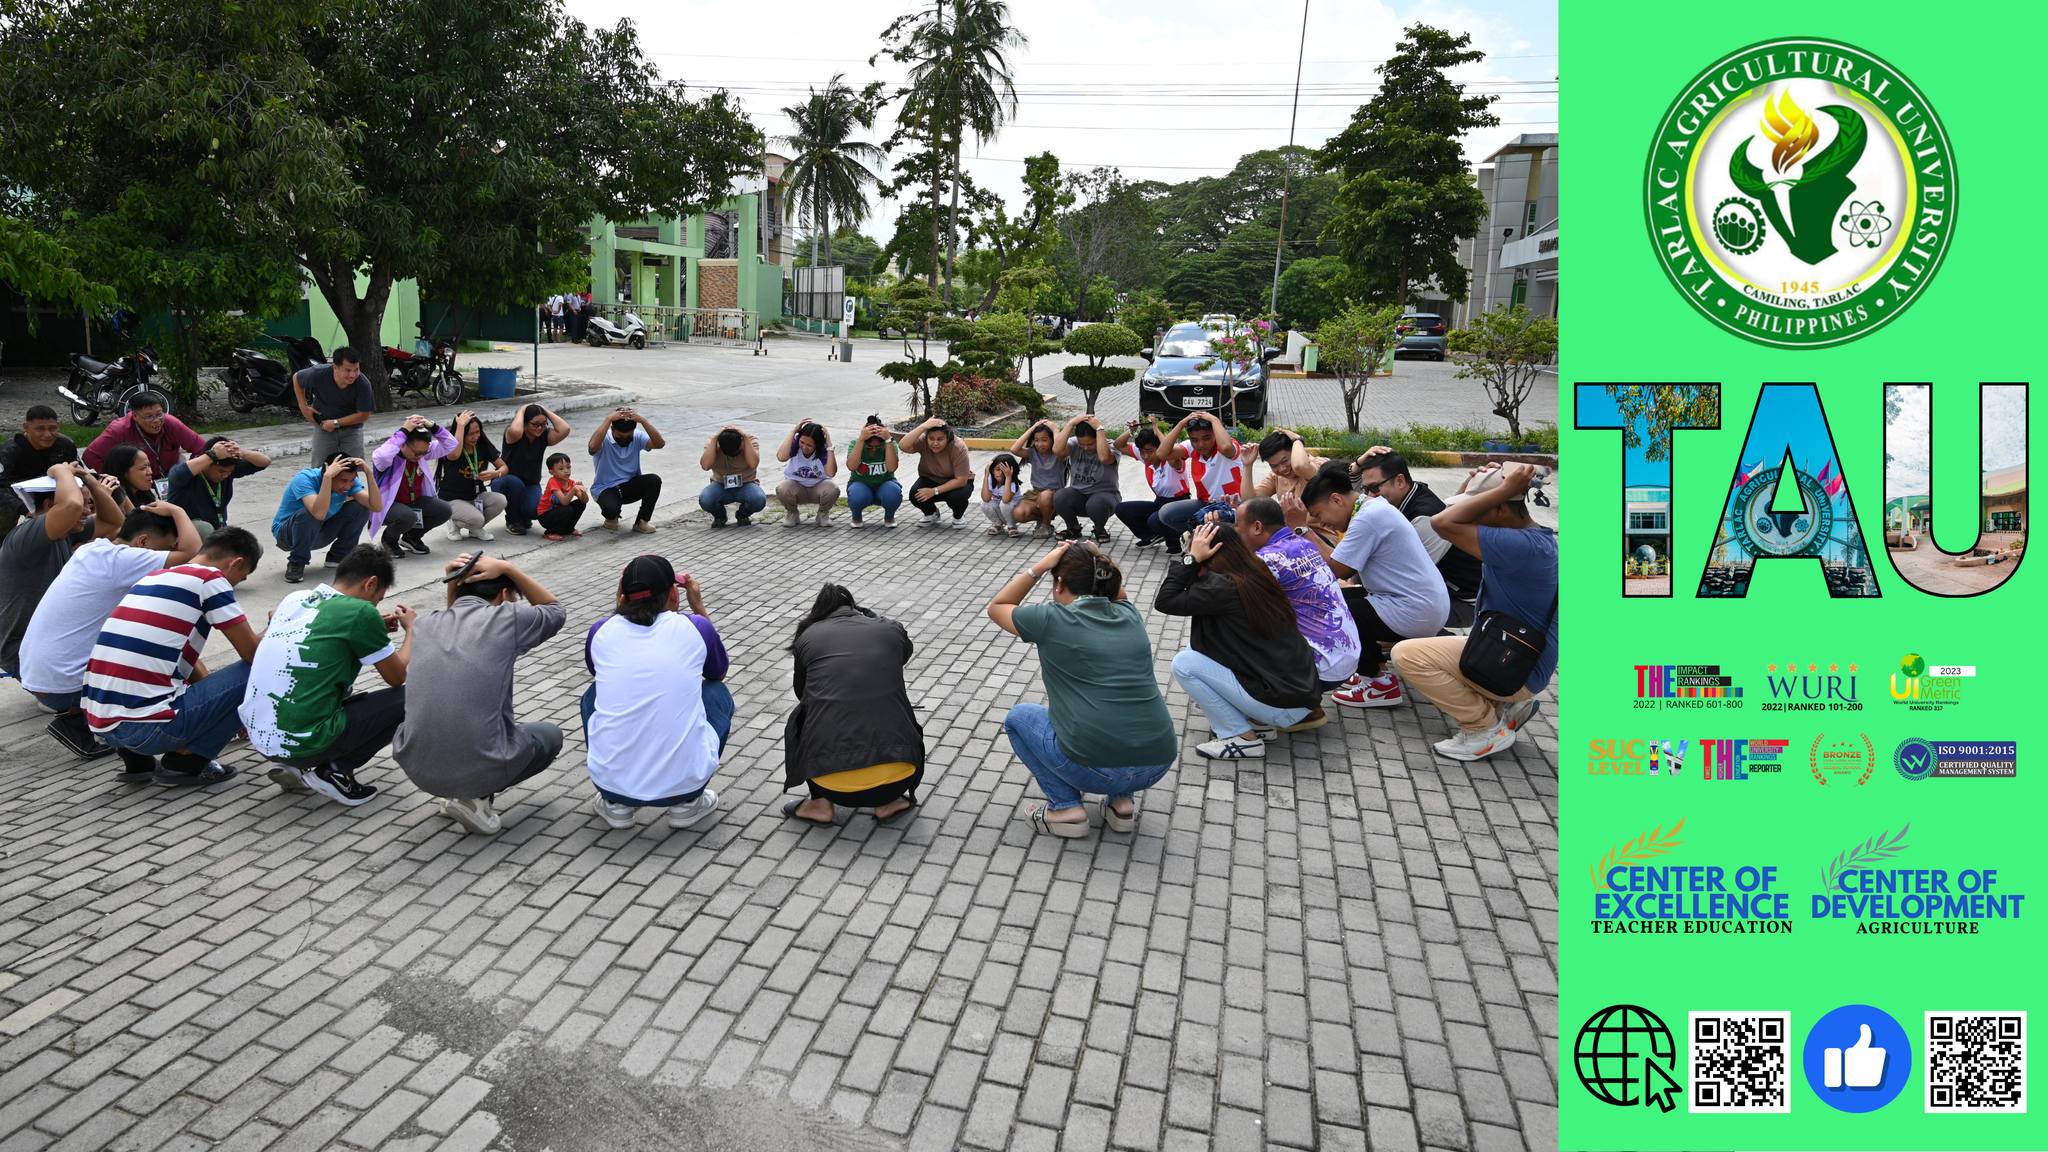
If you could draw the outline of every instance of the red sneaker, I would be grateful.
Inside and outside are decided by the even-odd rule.
[[[1340,705],[1360,708],[1383,707],[1400,704],[1403,698],[1402,689],[1398,676],[1390,671],[1370,680],[1359,679],[1359,683],[1335,690],[1332,695],[1333,700]]]

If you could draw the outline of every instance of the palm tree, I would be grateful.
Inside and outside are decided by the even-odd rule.
[[[858,225],[867,218],[869,207],[867,188],[880,182],[871,164],[884,158],[884,151],[875,144],[849,138],[857,131],[874,126],[877,109],[873,91],[858,93],[843,84],[843,74],[835,74],[822,92],[812,87],[806,101],[783,108],[795,130],[780,140],[795,154],[784,175],[791,206],[811,228],[811,265],[819,266],[819,236],[824,238],[824,261],[830,263],[833,224]]]
[[[951,199],[945,242],[945,297],[950,303],[957,244],[961,174],[960,161],[965,136],[971,131],[978,144],[987,142],[1016,110],[1018,103],[1008,50],[1028,44],[1027,38],[1012,25],[1006,0],[935,0],[930,16],[919,19],[909,36],[911,63],[906,111],[920,114],[930,129],[933,153],[950,156]],[[935,252],[940,247],[939,224],[935,211],[932,223]]]

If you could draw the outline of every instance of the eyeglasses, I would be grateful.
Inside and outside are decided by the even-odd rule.
[[[1378,496],[1385,482],[1381,481],[1368,484],[1363,484],[1359,486],[1359,491],[1368,496]]]

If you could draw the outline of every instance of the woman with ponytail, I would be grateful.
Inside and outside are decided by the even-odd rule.
[[[793,687],[799,701],[785,725],[785,789],[807,785],[808,797],[787,802],[781,812],[790,818],[827,826],[835,822],[835,807],[872,808],[877,822],[887,823],[918,806],[916,790],[923,777],[925,754],[922,733],[907,693],[903,672],[914,650],[904,626],[858,605],[848,588],[828,582],[821,589],[808,614],[799,622],[791,648],[794,659]]]

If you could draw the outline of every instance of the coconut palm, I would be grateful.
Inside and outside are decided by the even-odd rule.
[[[784,176],[790,204],[811,229],[811,264],[818,267],[820,235],[824,237],[824,261],[831,263],[831,230],[836,224],[857,226],[868,217],[868,187],[879,184],[879,176],[870,164],[882,160],[885,152],[875,144],[850,138],[857,132],[873,126],[876,115],[875,89],[859,93],[843,84],[843,74],[834,74],[823,91],[812,88],[806,100],[782,109],[794,124],[794,132],[780,139],[794,154]]]
[[[934,152],[950,156],[951,202],[946,226],[945,296],[950,302],[957,243],[961,174],[960,159],[965,137],[971,131],[978,144],[987,142],[1016,110],[1018,102],[1008,52],[1029,42],[1013,25],[1006,0],[935,0],[929,14],[914,14],[909,32],[907,112],[921,117],[929,127]],[[939,247],[939,221],[933,213],[934,250]]]

